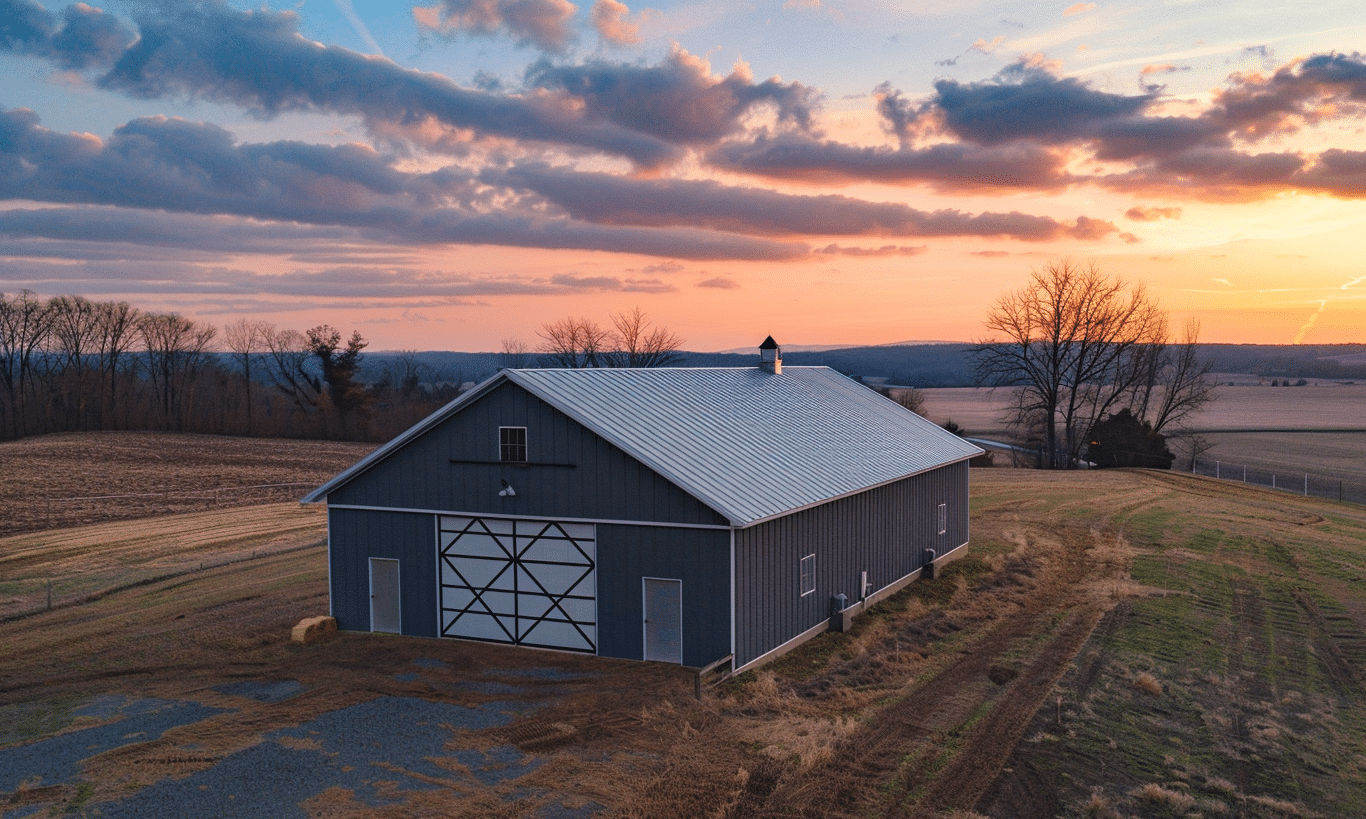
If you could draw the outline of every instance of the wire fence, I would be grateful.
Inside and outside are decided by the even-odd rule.
[[[1366,504],[1366,478],[1350,480],[1329,476],[1316,475],[1307,471],[1284,468],[1273,469],[1217,460],[1196,460],[1192,473],[1303,495],[1359,504]]]

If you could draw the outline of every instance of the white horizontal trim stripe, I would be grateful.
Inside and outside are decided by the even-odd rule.
[[[328,509],[343,509],[365,511],[382,511],[421,514],[445,515],[512,520],[530,520],[550,522],[567,522],[666,528],[701,529],[729,531],[733,528],[727,525],[640,521],[592,518],[579,518],[562,515],[554,516],[542,516],[519,514],[514,515],[462,510],[446,510],[342,504],[328,504]]]

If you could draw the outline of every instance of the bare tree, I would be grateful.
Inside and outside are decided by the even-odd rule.
[[[193,405],[193,388],[197,377],[210,360],[210,345],[217,332],[213,325],[200,325],[175,313],[161,314],[144,314],[138,324],[138,334],[143,343],[149,377],[167,428],[173,430],[183,430],[188,426]]]
[[[611,317],[616,331],[612,339],[613,350],[610,356],[613,366],[630,367],[663,367],[677,362],[683,358],[678,351],[683,342],[679,336],[665,328],[652,326],[640,308],[636,307],[628,313],[615,314]]]
[[[585,318],[566,318],[555,322],[542,325],[536,334],[543,340],[538,350],[542,353],[541,362],[546,366],[578,369],[608,366],[607,356],[611,339],[610,333],[595,322]]]
[[[96,305],[98,335],[97,340],[97,362],[100,375],[98,425],[102,428],[110,422],[118,401],[119,376],[122,358],[137,344],[137,326],[142,312],[125,302],[101,302]]]
[[[64,295],[49,299],[48,308],[52,322],[51,345],[53,355],[50,362],[54,369],[48,384],[55,404],[60,405],[65,420],[62,426],[68,429],[84,429],[89,423],[87,404],[90,392],[87,375],[90,354],[97,345],[98,334],[95,305],[80,295]]]
[[[303,334],[295,330],[280,330],[272,329],[264,336],[269,374],[275,386],[293,401],[297,408],[308,413],[317,409],[323,391],[323,384],[320,374],[313,373],[308,366],[313,354],[308,342]]]
[[[276,330],[273,325],[267,322],[242,317],[224,328],[224,337],[226,346],[236,360],[242,373],[246,405],[246,430],[249,436],[253,431],[252,408],[252,372],[253,358],[265,351],[267,337]]]
[[[1212,364],[1201,360],[1198,353],[1199,321],[1191,318],[1185,325],[1181,339],[1174,345],[1165,340],[1153,344],[1138,385],[1133,408],[1136,416],[1150,424],[1154,433],[1161,433],[1164,428],[1181,424],[1189,417],[1214,400],[1216,383],[1211,374]]]
[[[682,356],[678,351],[683,340],[667,328],[654,326],[638,307],[629,312],[611,315],[614,329],[609,330],[586,318],[567,318],[543,325],[537,332],[542,341],[540,348],[542,366],[573,368],[616,367],[663,367],[681,360]],[[504,339],[504,356],[508,356],[510,343],[520,343],[510,339]]]
[[[8,399],[10,436],[16,438],[28,433],[31,429],[30,402],[33,397],[37,362],[51,332],[51,313],[45,303],[36,298],[32,291],[24,290],[9,299],[0,294],[0,383]]]
[[[1039,446],[1041,467],[1053,469],[1073,468],[1078,462],[1088,429],[1105,416],[1127,405],[1146,369],[1140,364],[1165,334],[1165,318],[1140,285],[1131,289],[1120,279],[1103,276],[1094,265],[1081,266],[1061,260],[1032,273],[1027,287],[1001,297],[989,313],[986,322],[991,337],[973,347],[974,364],[979,381],[995,387],[1011,387],[1016,391],[1011,423]]]
[[[507,337],[501,340],[501,349],[500,360],[503,367],[516,369],[526,367],[531,361],[530,350],[527,344],[519,338]]]

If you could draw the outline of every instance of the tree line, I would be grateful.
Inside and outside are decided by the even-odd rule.
[[[73,294],[42,300],[29,290],[11,295],[0,294],[0,440],[56,432],[103,430],[153,430],[255,436],[387,440],[457,395],[460,383],[435,379],[407,354],[399,354],[375,383],[362,383],[357,374],[366,342],[356,331],[347,338],[327,324],[300,331],[242,318],[220,328],[173,313],[145,311],[122,301],[95,301]]]

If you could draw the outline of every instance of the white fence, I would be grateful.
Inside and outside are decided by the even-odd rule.
[[[1351,480],[1319,475],[1289,468],[1273,469],[1217,460],[1196,460],[1193,473],[1304,495],[1360,504],[1366,504],[1366,478]]]

